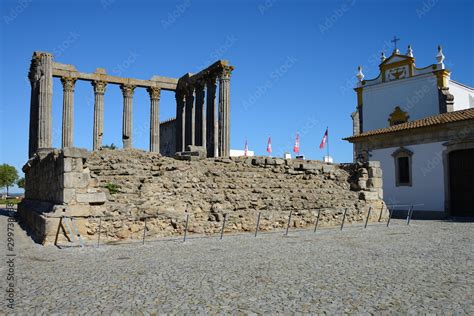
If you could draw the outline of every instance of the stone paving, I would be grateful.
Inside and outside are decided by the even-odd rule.
[[[364,230],[362,226],[347,227],[342,232],[337,228],[322,229],[315,233],[311,231],[290,231],[289,237],[282,237],[282,233],[261,234],[255,239],[252,234],[211,238],[196,238],[187,240],[151,241],[145,244],[105,245],[98,249],[94,247],[59,249],[53,246],[41,246],[33,243],[22,229],[15,225],[15,309],[7,308],[5,298],[0,305],[0,314],[33,315],[37,314],[102,315],[142,314],[147,315],[168,313],[177,314],[239,314],[268,313],[384,314],[395,313],[412,314],[427,313],[465,315],[474,315],[474,223],[430,221],[412,221],[409,227],[402,220],[392,220],[389,229],[383,224],[371,224]],[[0,210],[0,224],[4,235],[0,240],[2,261],[0,288],[5,293],[8,272],[6,242],[7,213]]]

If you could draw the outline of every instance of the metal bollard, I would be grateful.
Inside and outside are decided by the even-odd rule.
[[[393,210],[394,209],[390,210],[391,209],[387,207],[387,208],[389,212],[389,217],[387,223],[387,227],[389,227],[389,224],[392,216]]]
[[[384,207],[384,204],[382,204],[382,205],[379,216],[378,221],[379,223],[381,220]]]
[[[347,208],[344,210],[343,217],[340,230],[344,229],[343,228],[346,215],[347,211]]]
[[[288,233],[291,220],[292,212],[291,210],[289,216],[289,217],[286,230],[285,235],[286,236],[288,236]]]
[[[371,208],[373,207],[369,207],[368,214],[366,219],[364,228],[368,227],[367,226],[371,211]]]
[[[257,236],[259,225],[261,212],[258,213],[256,228],[255,233],[255,237],[257,237]]]
[[[60,230],[62,226],[63,216],[61,216],[59,220],[58,227],[55,238],[54,245],[58,247],[59,247],[57,243],[58,243],[58,239]],[[64,231],[64,226],[63,229]]]
[[[101,247],[100,246],[100,242],[101,230],[101,225],[102,217],[99,217],[99,228],[98,233],[97,248]]]
[[[319,208],[318,213],[315,225],[314,232],[316,232],[318,225],[319,222],[321,209],[320,210]]]
[[[184,237],[183,242],[187,241],[186,240],[188,227],[189,215],[188,213],[186,216],[185,230],[184,233]]]
[[[226,221],[227,214],[224,214],[223,224],[222,225],[220,237],[221,241],[223,239],[224,229]]]
[[[412,204],[409,210],[408,209],[407,220],[407,225],[409,225],[413,212],[414,207]]]
[[[146,243],[145,242],[146,231],[147,225],[147,219],[145,216],[144,220],[144,224],[143,237],[142,244]]]

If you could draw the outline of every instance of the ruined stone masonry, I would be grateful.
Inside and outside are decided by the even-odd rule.
[[[316,161],[262,157],[230,157],[230,79],[233,68],[227,61],[218,61],[196,74],[187,74],[178,79],[155,76],[150,80],[124,78],[107,75],[105,69],[99,68],[93,73],[78,72],[74,66],[56,63],[50,53],[35,52],[30,67],[29,77],[31,84],[29,158],[23,169],[25,173],[25,198],[19,205],[18,214],[23,224],[37,241],[43,243],[53,243],[58,232],[63,240],[71,239],[65,230],[59,231],[60,218],[65,216],[73,218],[83,239],[96,239],[99,231],[98,217],[102,218],[100,231],[103,241],[114,241],[132,238],[142,238],[144,230],[148,237],[183,235],[186,215],[190,216],[189,233],[212,234],[220,231],[225,216],[225,232],[242,232],[254,230],[257,214],[261,212],[260,230],[282,229],[287,224],[289,212],[293,211],[291,226],[299,228],[313,226],[317,215],[321,211],[320,225],[339,225],[346,208],[348,223],[365,221],[369,207],[374,208],[370,220],[377,220],[383,206],[382,175],[379,163],[355,164],[329,164]],[[91,81],[95,100],[93,112],[93,149],[74,148],[74,87],[78,80]],[[122,150],[102,149],[104,119],[104,96],[109,84],[119,84],[123,94]],[[150,97],[150,151],[133,150],[133,97],[136,88],[146,88]],[[52,107],[53,77],[61,78],[63,92],[62,149],[52,148]],[[160,100],[162,91],[173,91],[176,98],[176,118],[160,122]],[[144,217],[148,217],[145,231]]]
[[[84,238],[97,239],[98,220],[90,217],[82,220],[81,216],[105,216],[117,218],[103,222],[102,240],[117,240],[127,238],[141,238],[145,222],[133,220],[139,216],[158,216],[147,221],[147,236],[156,237],[179,235],[183,234],[185,214],[191,214],[189,233],[209,234],[219,232],[223,219],[226,215],[226,232],[254,231],[257,212],[262,212],[260,230],[282,229],[286,225],[289,211],[293,211],[292,226],[302,228],[314,225],[318,209],[322,209],[320,225],[339,225],[344,209],[348,209],[347,222],[362,222],[367,215],[368,208],[372,206],[371,220],[377,220],[382,206],[381,170],[375,161],[365,166],[353,164],[339,165],[310,161],[260,157],[212,158],[195,161],[184,161],[162,156],[156,153],[134,150],[103,150],[91,152],[75,148],[67,148],[40,153],[23,168],[28,177],[26,188],[27,196],[19,208],[19,213],[38,240],[42,242],[53,242],[58,226],[60,216],[76,217],[79,229]]]

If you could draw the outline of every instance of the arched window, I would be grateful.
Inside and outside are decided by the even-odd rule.
[[[413,152],[405,148],[401,147],[395,151],[392,155],[394,158],[395,168],[395,172],[396,186],[412,186],[412,158]]]

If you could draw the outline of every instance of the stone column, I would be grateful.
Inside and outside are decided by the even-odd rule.
[[[132,121],[133,117],[132,116],[132,109],[133,97],[135,86],[127,84],[120,85],[122,91],[124,100],[123,107],[122,137],[123,143],[123,149],[132,148],[132,132],[133,128]]]
[[[185,150],[185,121],[186,97],[184,91],[176,91],[175,95],[176,101],[176,151],[181,152]]]
[[[39,86],[38,95],[38,121],[37,142],[36,149],[47,148],[52,148],[52,100],[53,88],[52,65],[52,54],[43,52],[37,52],[33,53],[39,58],[39,68],[41,72],[39,81],[38,82]]]
[[[196,122],[195,145],[202,146],[206,147],[206,129],[205,94],[204,85],[197,85],[196,88],[195,112]]]
[[[206,111],[207,109],[206,121],[207,129],[206,127],[207,141],[207,149],[208,157],[218,157],[218,122],[216,112],[217,112],[216,105],[216,95],[217,85],[215,76],[211,76],[207,82]]]
[[[93,150],[99,150],[102,146],[103,131],[104,121],[104,95],[107,82],[101,81],[93,81],[92,85],[94,88],[94,113],[93,136]]]
[[[41,77],[40,61],[38,56],[33,55],[28,76],[31,85],[30,108],[29,134],[29,142],[28,157],[31,158],[35,153],[38,148],[38,117],[39,81]]]
[[[62,148],[69,147],[73,147],[73,140],[74,118],[74,90],[76,79],[69,77],[62,77],[61,81],[63,85],[63,101],[62,124]]]
[[[159,109],[159,105],[161,89],[153,87],[149,87],[147,90],[150,96],[151,105],[150,116],[150,151],[159,153],[160,149],[160,130]]]
[[[188,87],[186,97],[186,105],[185,134],[186,134],[185,141],[185,149],[189,145],[195,145],[195,96],[194,87]]]
[[[228,66],[223,66],[222,72],[219,77],[219,156],[224,157],[230,157],[230,78],[232,67]]]

